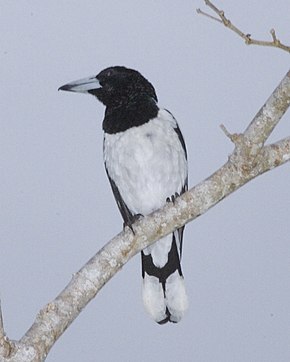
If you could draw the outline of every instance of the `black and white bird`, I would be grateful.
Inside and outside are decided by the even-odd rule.
[[[146,215],[161,207],[168,201],[187,191],[188,181],[187,154],[184,140],[176,120],[168,110],[159,108],[155,91],[151,83],[141,75],[138,71],[121,66],[114,66],[105,69],[97,75],[71,82],[58,89],[65,91],[88,93],[94,96],[106,106],[103,123],[104,139],[103,149],[104,163],[110,184],[125,225],[131,226],[138,215]],[[187,309],[188,303],[181,266],[182,243],[184,226],[171,234],[161,239],[141,252],[143,285],[142,295],[145,307],[154,320],[160,324],[168,322],[179,322]]]

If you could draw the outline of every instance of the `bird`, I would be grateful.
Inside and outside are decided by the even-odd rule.
[[[158,99],[153,85],[138,71],[124,66],[112,66],[102,70],[99,74],[74,81],[61,86],[58,90],[85,93],[95,96],[105,107],[105,111],[102,126],[104,134],[103,143],[103,156],[105,168],[114,196],[125,226],[131,227],[137,218],[147,215],[163,206],[168,202],[174,202],[177,197],[188,190],[188,167],[186,145],[177,121],[169,111],[158,106]],[[184,225],[141,251],[142,276],[143,280],[142,291],[143,301],[145,308],[154,321],[161,325],[168,322],[177,323],[182,319],[188,307],[188,300],[181,265],[182,248]]]

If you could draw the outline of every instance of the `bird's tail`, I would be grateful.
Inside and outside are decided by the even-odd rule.
[[[155,321],[160,324],[164,324],[168,322],[172,322],[176,323],[180,321],[187,309],[188,303],[180,262],[181,254],[181,246],[179,242],[180,235],[177,231],[161,239],[141,252],[142,263],[143,291],[143,300],[145,308]]]

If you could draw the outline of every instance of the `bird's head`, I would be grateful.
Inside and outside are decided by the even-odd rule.
[[[102,70],[98,75],[85,78],[71,82],[59,88],[59,90],[86,93],[94,95],[107,107],[116,107],[135,102],[142,97],[154,99],[157,103],[157,97],[154,88],[148,80],[141,75],[138,71],[121,66],[114,66]]]

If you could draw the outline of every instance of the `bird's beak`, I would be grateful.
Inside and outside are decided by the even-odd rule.
[[[95,76],[85,78],[81,79],[71,82],[60,87],[58,90],[69,91],[73,92],[88,93],[89,91],[101,88],[101,86],[98,80]]]

